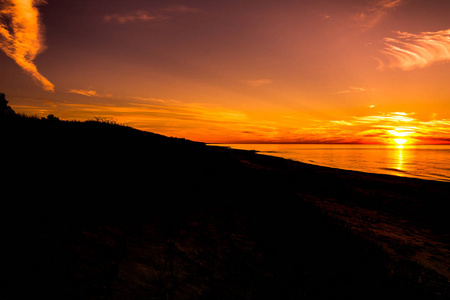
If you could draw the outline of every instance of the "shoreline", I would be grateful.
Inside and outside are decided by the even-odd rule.
[[[231,149],[236,149],[254,151],[259,154],[273,156],[317,166],[333,168],[343,170],[357,171],[365,173],[389,175],[435,181],[446,182],[450,182],[450,175],[441,174],[434,172],[431,173],[415,174],[410,171],[389,165],[374,168],[373,163],[369,163],[369,171],[363,170],[366,168],[352,166],[348,163],[342,166],[336,166],[327,162],[313,161],[312,160],[306,161],[299,160],[294,157],[295,152],[289,153],[289,147],[287,150],[289,154],[283,153],[283,149],[277,150],[262,149],[257,146],[275,146],[280,145],[282,146],[289,145],[309,147],[301,150],[307,150],[311,146],[317,146],[323,148],[330,147],[338,147],[337,150],[342,146],[360,146],[362,147],[369,146],[368,150],[378,149],[382,150],[386,149],[402,151],[408,151],[425,150],[421,147],[443,147],[450,151],[450,145],[409,145],[399,148],[398,145],[387,145],[343,144],[283,144],[271,143],[273,144],[206,144],[210,146],[227,147]],[[409,163],[404,161],[404,153],[398,153],[399,159],[398,164],[407,164]],[[300,154],[299,157],[305,156],[305,154]],[[238,148],[241,145],[246,147]],[[354,166],[355,162],[351,162]],[[359,150],[366,150],[362,148]],[[251,147],[254,145],[257,147]]]

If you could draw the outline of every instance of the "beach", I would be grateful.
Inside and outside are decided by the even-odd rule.
[[[291,161],[278,161],[274,158],[265,156],[256,158],[255,162],[242,160],[253,168],[264,168],[294,173],[290,176],[301,178],[301,183],[296,183],[299,190],[297,194],[300,199],[320,208],[325,213],[333,217],[354,232],[381,245],[386,251],[395,257],[407,258],[423,268],[425,278],[427,272],[439,274],[442,279],[443,286],[448,285],[449,274],[448,264],[450,257],[450,252],[448,246],[449,223],[446,216],[446,209],[449,205],[450,194],[448,190],[448,184],[432,181],[351,171],[308,165]],[[304,178],[304,173],[308,174],[309,180]]]
[[[152,297],[156,299],[239,299],[250,298],[273,299],[378,299],[387,295],[415,299],[445,299],[449,297],[449,220],[448,215],[449,183],[320,167],[257,153],[166,137],[125,127],[97,122],[56,122],[28,119],[2,124],[9,151],[7,189],[14,193],[3,205],[8,214],[3,217],[4,257],[8,257],[2,272],[4,298],[44,294],[49,298],[112,299]],[[64,156],[55,157],[55,149]]]

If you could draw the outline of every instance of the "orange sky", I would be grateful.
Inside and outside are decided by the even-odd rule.
[[[254,142],[327,143],[450,143],[450,2],[446,0],[328,0],[226,1],[194,0],[186,1],[48,0],[46,4],[42,1],[20,0],[5,0],[0,7],[0,66],[0,92],[4,92],[16,111],[41,116],[53,114],[63,119],[87,120],[97,116],[108,117],[137,128],[162,134],[211,143]]]

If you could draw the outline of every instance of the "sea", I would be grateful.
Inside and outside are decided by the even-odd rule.
[[[332,144],[221,144],[217,146],[227,146],[234,149],[253,150],[257,151],[258,153],[280,157],[306,163],[329,167],[373,173],[394,175],[399,176],[441,181],[450,182],[450,145],[386,145]]]

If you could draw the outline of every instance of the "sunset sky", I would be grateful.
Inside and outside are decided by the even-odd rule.
[[[110,118],[133,127],[166,135],[211,143],[256,142],[341,143],[450,143],[450,0],[283,0],[191,0],[187,1],[111,0],[0,0],[0,92],[5,93],[14,111],[39,116],[53,114],[65,120],[84,120],[99,116]]]

